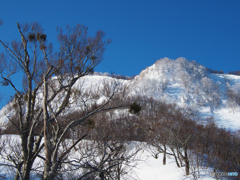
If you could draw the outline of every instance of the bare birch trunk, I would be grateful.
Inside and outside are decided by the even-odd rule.
[[[45,159],[44,174],[44,179],[46,179],[50,176],[49,175],[51,164],[51,147],[49,133],[49,121],[47,109],[47,105],[48,89],[45,75],[43,75],[44,83],[44,100],[43,104],[44,120],[44,135],[45,153]]]

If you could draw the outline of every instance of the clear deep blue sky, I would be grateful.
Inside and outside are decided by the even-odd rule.
[[[37,21],[41,23],[47,35],[48,40],[52,42],[56,42],[56,26],[63,27],[68,24],[72,26],[78,23],[85,25],[89,28],[89,34],[92,35],[99,29],[106,31],[106,37],[114,40],[107,48],[104,61],[94,70],[101,72],[109,72],[113,71],[117,74],[121,74],[129,76],[139,74],[141,70],[151,65],[157,60],[164,57],[175,59],[179,57],[184,57],[189,60],[194,60],[203,65],[213,69],[228,71],[240,70],[240,0],[67,0],[6,0],[0,1],[0,18],[4,21],[4,25],[0,27],[0,39],[4,41],[9,41],[19,37],[16,25],[16,22],[24,23]],[[4,88],[0,87],[0,91],[9,91]]]

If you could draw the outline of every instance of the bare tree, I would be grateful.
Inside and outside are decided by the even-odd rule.
[[[213,112],[213,110],[218,108],[219,107],[221,103],[219,87],[219,84],[214,82],[210,79],[207,77],[203,77],[200,82],[201,82],[201,88],[204,93],[205,93],[206,97],[206,102],[209,106],[210,107],[210,111]]]
[[[43,159],[45,163],[44,171],[43,175],[45,179],[52,179],[56,176],[57,170],[65,156],[88,134],[85,134],[72,143],[70,147],[60,154],[58,152],[60,146],[64,139],[72,128],[84,122],[90,117],[98,112],[116,108],[122,106],[123,97],[119,103],[111,103],[118,91],[118,84],[108,89],[112,91],[105,92],[107,97],[99,106],[91,107],[84,106],[86,111],[76,118],[65,119],[67,123],[62,124],[60,120],[66,115],[66,110],[70,104],[74,84],[82,77],[93,72],[95,67],[103,60],[103,55],[105,48],[110,42],[110,40],[103,40],[105,34],[101,31],[97,31],[95,37],[87,37],[87,27],[79,24],[72,28],[67,25],[65,34],[62,28],[57,28],[58,36],[59,50],[54,52],[52,44],[47,42],[47,36],[39,23],[26,23],[21,25],[17,23],[17,27],[21,37],[21,41],[13,40],[11,44],[0,41],[5,49],[5,53],[1,53],[1,59],[0,72],[3,80],[2,84],[11,86],[16,92],[15,96],[11,103],[17,116],[12,122],[20,135],[21,141],[21,152],[19,155],[20,162],[16,163],[17,170],[15,179],[29,180],[34,161],[39,157]],[[12,75],[22,71],[24,75],[22,79],[24,92],[18,89],[11,79]],[[39,154],[45,147],[45,157],[39,156]],[[44,136],[44,144],[42,141]]]
[[[188,151],[191,147],[193,139],[194,130],[197,118],[198,118],[197,113],[190,109],[186,108],[181,108],[173,104],[169,104],[153,101],[155,100],[151,100],[146,103],[147,108],[149,108],[149,112],[144,112],[145,116],[144,119],[149,119],[146,123],[145,130],[148,136],[148,142],[150,146],[150,150],[154,157],[158,159],[158,154],[163,153],[163,165],[167,164],[166,163],[166,154],[174,157],[178,167],[182,166],[182,161],[184,162],[186,175],[189,175],[190,171],[190,167]]]
[[[148,138],[149,149],[151,154],[157,159],[159,154],[163,152],[163,165],[166,165],[166,156],[169,155],[174,155],[172,151],[166,147],[169,145],[167,143],[168,139],[166,129],[163,128],[166,126],[166,122],[170,116],[170,109],[172,110],[176,107],[160,102],[152,100],[154,99],[149,99],[146,107],[150,107],[149,112],[143,114],[144,118],[149,119],[149,121],[146,121],[145,128],[145,132]]]
[[[239,107],[240,103],[240,87],[239,83],[237,83],[232,86],[229,85],[229,83],[226,89],[227,101],[227,105],[232,112],[235,113],[235,110]]]
[[[123,93],[124,89],[118,87],[120,86],[116,80],[112,79],[112,83],[110,82],[106,83],[101,91],[100,95],[102,95],[105,99],[102,103],[98,104],[91,99],[92,95],[88,94],[89,98],[93,104],[88,106],[86,100],[83,100],[83,96],[81,99],[83,102],[83,106],[85,107],[81,116],[75,119],[68,121],[63,127],[60,133],[59,125],[61,121],[60,119],[56,118],[55,113],[51,111],[54,117],[55,115],[55,124],[50,124],[52,128],[48,131],[44,132],[44,136],[48,142],[45,146],[45,161],[50,162],[48,166],[45,165],[45,168],[49,168],[44,170],[44,179],[48,179],[47,175],[45,178],[45,173],[49,173],[49,179],[53,179],[56,175],[59,170],[59,168],[64,161],[64,159],[73,148],[83,139],[88,135],[88,132],[78,137],[73,141],[72,145],[60,153],[59,149],[69,130],[74,127],[78,125],[84,125],[84,122],[88,120],[87,124],[90,125],[95,123],[91,119],[94,114],[104,111],[108,111],[112,109],[121,108],[119,107],[124,107],[123,102],[125,98]],[[44,131],[50,125],[44,125]],[[48,118],[45,117],[45,122],[48,123]],[[47,144],[50,147],[46,148]]]
[[[99,177],[101,180],[108,179],[115,179],[119,180],[125,177],[135,166],[136,160],[135,158],[140,149],[140,143],[135,141],[133,142],[131,141],[133,137],[134,130],[134,126],[130,125],[131,118],[128,116],[122,116],[116,119],[110,121],[105,114],[97,117],[97,118],[95,127],[91,135],[91,141],[86,141],[82,146],[86,148],[79,147],[77,151],[81,153],[81,157],[87,156],[88,158],[79,162],[78,166],[86,171],[77,179],[83,179],[89,176],[94,174],[95,177]]]

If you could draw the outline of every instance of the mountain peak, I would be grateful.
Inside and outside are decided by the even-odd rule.
[[[187,73],[195,78],[199,78],[207,76],[207,68],[202,65],[199,64],[195,61],[188,61],[186,58],[182,57],[178,58],[175,60],[165,57],[156,61],[153,65],[141,71],[141,73],[137,76],[135,78],[136,81],[140,81],[144,78],[142,77],[149,78],[159,78],[156,75],[168,74],[172,76],[175,74],[178,74]]]

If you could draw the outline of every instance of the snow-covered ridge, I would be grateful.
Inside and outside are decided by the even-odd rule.
[[[175,60],[167,58],[159,59],[151,66],[146,68],[132,80],[128,80],[118,79],[118,84],[127,85],[130,95],[134,96],[138,95],[145,96],[170,103],[176,103],[182,106],[190,106],[199,110],[202,117],[214,116],[219,126],[228,128],[232,130],[240,129],[240,121],[237,120],[240,118],[240,109],[237,100],[227,98],[227,91],[231,90],[232,93],[240,97],[240,76],[224,74],[212,74],[208,73],[207,68],[200,64],[194,61],[189,61],[182,57]],[[91,91],[92,92],[101,89],[103,89],[106,84],[111,84],[115,79],[108,73],[93,73],[95,74],[83,77],[76,82],[73,88],[80,90],[83,92]],[[9,103],[0,111],[0,122],[3,126],[8,120],[6,115],[10,115],[13,113],[13,109]],[[66,109],[69,111],[77,110],[81,106],[81,102],[75,102],[71,99],[71,105]],[[98,96],[99,102],[103,101],[103,96]],[[39,93],[38,98],[41,102],[42,93]],[[56,106],[58,105],[57,101],[61,99],[56,98],[55,102]]]
[[[240,123],[238,120],[240,117],[240,110],[239,106],[235,100],[231,101],[226,94],[230,88],[234,93],[240,97],[240,76],[224,74],[210,74],[206,67],[194,61],[189,61],[182,57],[175,60],[167,58],[159,59],[151,66],[145,69],[130,82],[130,85],[133,95],[142,95],[170,103],[176,103],[182,106],[190,106],[199,110],[202,117],[214,117],[216,120],[219,126],[227,128],[231,130],[235,130],[240,128]]]
[[[104,89],[107,86],[114,88],[116,86],[116,82],[119,89],[125,87],[128,82],[128,80],[112,78],[108,73],[96,73],[94,74],[85,76],[77,80],[77,81],[72,88],[72,95],[69,100],[68,106],[65,108],[64,113],[68,113],[79,110],[79,109],[83,108],[84,104],[90,104],[94,102],[92,101],[96,101],[97,104],[103,102],[106,98],[106,93]],[[0,111],[0,129],[5,129],[10,117],[15,115],[15,111],[13,107],[17,105],[14,99],[12,101],[3,107]],[[51,106],[53,110],[57,111],[60,106],[64,96],[61,96],[66,92],[62,91],[64,92],[60,93],[55,97],[51,103]],[[36,109],[38,105],[42,107],[43,101],[43,87],[41,87],[37,94],[36,101]],[[53,81],[51,83],[55,86],[59,86],[59,84],[56,77],[52,77]],[[51,91],[49,88],[49,96],[51,96]],[[77,96],[82,96],[80,97]]]

